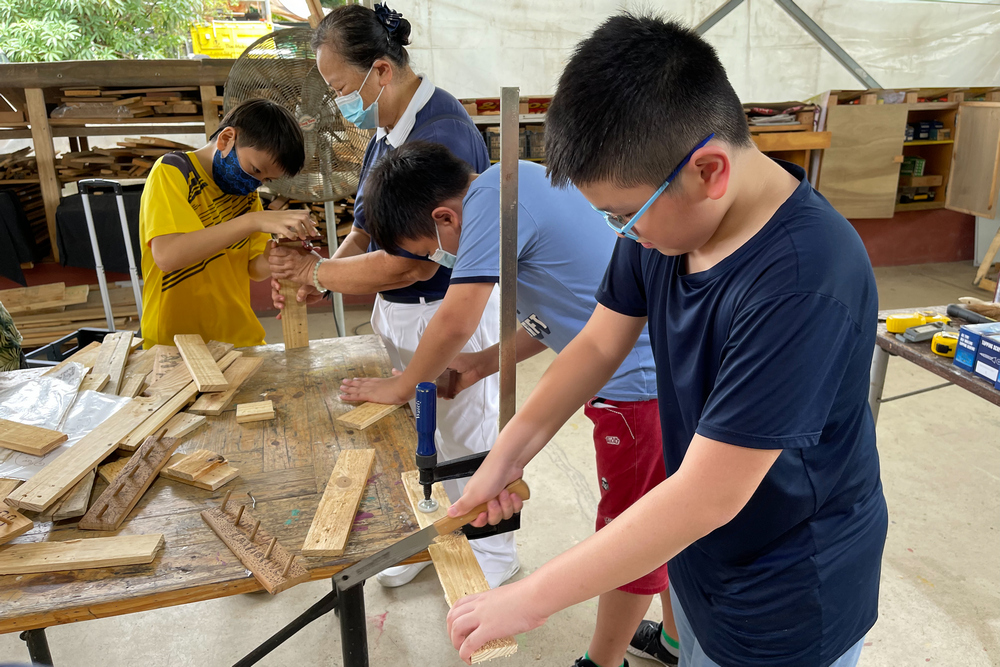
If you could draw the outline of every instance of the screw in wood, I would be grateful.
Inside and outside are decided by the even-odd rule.
[[[100,510],[96,516],[97,519],[100,519],[102,517],[109,507],[109,505],[105,504],[103,508]]]
[[[221,508],[222,513],[226,511],[226,507],[232,493],[232,489],[228,489],[222,503]]]
[[[272,537],[264,554],[265,559],[269,558],[275,545],[276,545],[277,539],[276,537]]]
[[[243,513],[245,509],[245,505],[240,505],[233,525],[239,526],[241,519]]]
[[[249,537],[250,541],[253,542],[255,538],[257,532],[260,525],[260,520],[256,520],[253,527]]]
[[[289,572],[293,562],[295,558],[295,554],[291,554],[282,571],[281,574],[282,577],[286,577]]]

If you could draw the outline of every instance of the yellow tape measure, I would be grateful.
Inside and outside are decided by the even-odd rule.
[[[908,328],[922,325],[934,322],[949,322],[951,318],[929,311],[889,315],[886,319],[887,332],[892,333],[904,333]]]
[[[939,332],[933,336],[931,343],[931,348],[934,353],[945,357],[954,358],[958,342],[958,334],[950,332]]]

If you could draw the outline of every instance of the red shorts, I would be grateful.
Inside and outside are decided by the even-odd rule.
[[[601,529],[666,478],[657,399],[632,402],[600,400],[595,398],[587,403],[584,413],[594,424],[594,440],[601,497],[597,511],[596,530]],[[648,574],[617,589],[624,592],[643,595],[661,593],[668,588],[667,564],[665,564]],[[595,401],[609,407],[595,407]]]

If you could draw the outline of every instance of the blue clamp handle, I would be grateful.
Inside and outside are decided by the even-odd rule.
[[[417,455],[423,457],[436,456],[435,437],[436,421],[437,388],[434,382],[422,382],[417,385],[416,391],[415,404],[416,429],[418,434]]]

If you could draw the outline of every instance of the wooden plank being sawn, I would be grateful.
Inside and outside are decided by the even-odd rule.
[[[67,440],[68,436],[60,432],[36,426],[28,425],[0,418],[0,447],[37,456],[44,456]]]
[[[7,503],[21,508],[42,512],[63,495],[117,448],[119,442],[160,407],[169,400],[169,396],[162,395],[157,397],[132,399],[73,446],[45,466],[30,479],[7,497]]]
[[[375,456],[375,450],[371,449],[342,450],[332,472],[301,550],[302,556],[339,556],[343,554],[357,511],[363,493],[366,487]]]
[[[163,543],[163,534],[150,534],[68,540],[63,542],[40,542],[12,545],[0,550],[0,574],[23,574],[151,563]]]
[[[289,560],[294,557],[279,544],[267,533],[244,507],[242,511],[231,504],[226,512],[225,502],[223,507],[202,511],[201,515],[204,520],[270,594],[275,594],[309,579],[308,571],[300,564],[293,562],[289,567]]]
[[[109,334],[104,338],[98,358],[91,372],[95,377],[105,374],[109,375],[109,381],[103,391],[109,394],[117,395],[120,384],[123,376],[126,363],[131,352],[132,340],[135,332],[129,331],[122,331]]]
[[[489,586],[466,537],[459,532],[441,536],[427,549],[433,561],[449,607],[465,596],[490,590]],[[417,509],[417,505],[424,497],[418,471],[402,472],[402,481],[419,526],[423,528],[446,516],[450,501],[441,484],[433,484],[432,496],[438,503],[438,509],[432,513],[424,513]],[[517,651],[518,646],[514,637],[505,637],[488,642],[480,650],[473,654],[471,660],[473,664],[511,655]]]
[[[219,416],[229,406],[243,382],[253,376],[263,363],[263,359],[259,357],[243,357],[238,359],[225,371],[224,375],[231,387],[226,391],[210,394],[205,394],[199,397],[188,412],[213,416]]]
[[[98,498],[80,521],[78,527],[83,530],[101,530],[110,531],[117,530],[165,465],[181,441],[171,438],[150,436],[129,460],[115,479]]]
[[[164,426],[180,411],[195,400],[198,392],[195,382],[190,382],[184,387],[178,391],[153,414],[131,432],[120,444],[121,449],[128,451],[134,451],[142,444],[144,440]],[[220,368],[227,368],[242,355],[241,351],[231,350],[217,362]]]
[[[280,283],[280,293],[285,299],[281,317],[284,345],[287,350],[309,346],[308,320],[306,304],[297,301],[298,284],[283,279]]]
[[[179,334],[174,336],[174,342],[189,371],[194,382],[200,392],[215,392],[228,390],[230,385],[216,363],[201,336],[196,334]]]

